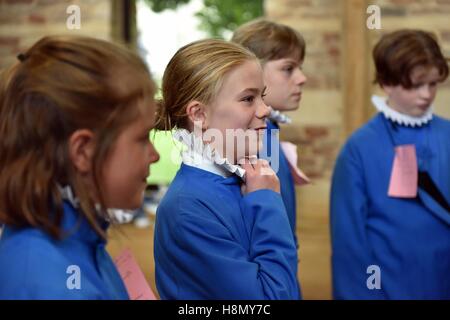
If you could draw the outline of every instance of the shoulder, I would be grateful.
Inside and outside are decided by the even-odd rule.
[[[432,126],[433,126],[439,129],[439,130],[443,130],[445,132],[450,132],[450,120],[442,117],[440,116],[434,115],[433,118],[432,122]]]
[[[47,263],[55,262],[55,260],[63,260],[63,256],[58,245],[59,240],[51,238],[51,236],[40,230],[35,228],[11,229],[7,227],[0,242],[0,263],[3,263],[7,259],[13,262],[23,262],[27,261],[36,262],[33,260],[39,260],[43,261],[39,265]]]
[[[383,114],[376,114],[376,115],[369,120],[369,121],[352,133],[347,142],[352,145],[356,145],[363,144],[369,141],[377,140],[380,135],[380,131],[385,131],[383,123]]]
[[[340,156],[350,156],[354,158],[360,156],[360,154],[371,150],[375,151],[377,147],[376,146],[382,143],[382,137],[385,130],[383,123],[382,114],[377,114],[365,124],[352,133],[346,141],[341,149]]]
[[[189,206],[200,206],[206,203],[216,203],[219,199],[218,195],[225,196],[227,189],[223,182],[224,178],[218,175],[199,169],[185,165],[177,175],[171,184],[159,207],[160,208],[166,208],[182,210],[189,209]]]
[[[7,236],[2,238],[0,242],[0,283],[2,283],[0,290],[0,298],[13,299],[53,299],[70,298],[66,283],[68,276],[67,271],[70,264],[62,252],[62,249],[57,245],[57,241],[48,236],[39,230],[32,228],[22,229],[24,230],[12,231],[8,230]],[[74,295],[72,298],[77,299]]]

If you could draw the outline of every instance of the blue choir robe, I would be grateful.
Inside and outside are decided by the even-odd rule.
[[[296,278],[297,270],[297,251],[280,194],[266,189],[258,190],[242,196],[240,178],[234,175],[227,177],[183,163],[175,178],[157,209],[154,244],[154,252],[157,288],[162,299],[298,299],[299,295]]]
[[[274,170],[275,170],[280,183],[280,191],[289,221],[291,229],[297,249],[299,248],[299,242],[296,234],[297,224],[296,193],[294,179],[291,172],[290,167],[284,152],[280,144],[279,136],[276,130],[280,130],[278,123],[274,121],[268,120],[266,121],[267,127],[263,142],[264,142],[263,149],[261,153],[261,158],[268,160]],[[302,296],[300,282],[298,282],[300,297]],[[274,161],[278,161],[275,165]],[[275,150],[276,147],[278,151]]]
[[[5,226],[0,241],[0,299],[65,299],[75,300],[84,299],[104,299],[108,300],[123,299],[129,299],[128,294],[121,278],[111,258],[105,248],[106,243],[91,227],[85,218],[80,219],[80,215],[69,202],[64,201],[62,229],[69,234],[61,240],[56,240],[39,229],[29,227],[20,229]]]
[[[262,154],[262,158],[264,158],[270,162],[272,167],[276,172],[280,182],[280,189],[283,202],[285,206],[291,229],[293,235],[297,246],[298,244],[296,233],[296,197],[294,180],[287,160],[285,154],[281,148],[279,139],[274,130],[279,130],[278,124],[272,121],[266,120],[267,128],[264,139],[264,146]],[[273,148],[278,148],[279,152],[273,152]],[[274,165],[273,161],[278,161],[278,166]],[[276,158],[278,153],[278,159]]]
[[[333,296],[338,299],[450,299],[450,214],[422,189],[418,188],[418,198],[396,198],[388,196],[388,191],[392,167],[395,153],[394,146],[414,144],[416,149],[418,169],[428,173],[449,203],[450,197],[450,122],[437,116],[425,125],[418,127],[407,127],[387,119],[382,113],[378,113],[375,117],[351,136],[343,147],[337,160],[332,180],[331,195],[331,227],[332,249]],[[372,287],[375,272],[372,266],[378,266],[380,289]]]

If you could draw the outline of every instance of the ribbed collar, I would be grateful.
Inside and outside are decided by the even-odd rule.
[[[212,149],[209,145],[205,145],[201,137],[197,137],[194,133],[184,129],[179,129],[174,132],[174,138],[183,143],[188,148],[182,152],[182,160],[184,164],[198,168],[221,176],[227,178],[235,174],[243,180],[245,180],[245,170],[238,165],[231,164],[228,159],[221,157],[218,152]]]
[[[274,122],[281,124],[288,124],[292,123],[292,122],[291,118],[277,110],[275,110],[271,107],[270,107],[271,109],[268,119]]]
[[[108,217],[110,220],[109,222],[113,221],[117,223],[126,223],[130,222],[133,218],[134,214],[133,215],[134,210],[126,210],[120,209],[111,208],[107,209]],[[65,187],[58,186],[62,199],[66,201],[72,205],[75,209],[79,209],[79,199],[75,195],[70,185],[63,186]],[[97,203],[96,208],[100,212],[100,207]]]
[[[382,96],[373,95],[371,99],[373,104],[378,111],[384,114],[385,117],[390,120],[401,125],[415,127],[415,126],[419,127],[426,124],[432,120],[433,114],[433,108],[431,105],[430,107],[423,116],[417,117],[413,117],[399,112],[391,108],[387,103],[387,98],[381,97]]]

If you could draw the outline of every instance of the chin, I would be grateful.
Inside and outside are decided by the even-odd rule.
[[[286,104],[286,106],[282,108],[281,108],[276,109],[283,112],[284,111],[294,111],[298,109],[299,107],[299,102],[295,103]]]
[[[429,109],[429,107],[425,109],[419,108],[418,108],[411,113],[410,115],[414,117],[419,117],[417,118],[424,116]]]

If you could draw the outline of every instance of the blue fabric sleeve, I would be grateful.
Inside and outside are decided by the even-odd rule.
[[[250,250],[246,249],[233,235],[229,228],[213,215],[209,214],[197,214],[206,210],[199,201],[184,199],[179,222],[174,245],[180,247],[176,254],[171,257],[174,263],[180,265],[179,269],[182,274],[177,277],[180,285],[187,292],[179,292],[177,298],[200,299],[298,299],[298,290],[296,277],[297,263],[297,257],[295,245],[280,194],[267,190],[260,190],[249,194],[242,198],[241,205],[246,226],[248,230],[250,239]]]
[[[290,299],[298,299],[300,294],[298,290],[297,271],[298,260],[297,253],[297,248],[280,194],[270,190],[258,190],[243,197],[242,203],[245,225],[247,226],[251,244],[250,259],[260,265],[259,275],[262,279],[262,283],[266,295],[276,297],[281,292],[285,291],[290,293]]]
[[[19,246],[15,249],[21,250],[19,255],[10,251],[9,258],[10,267],[3,268],[0,278],[2,284],[0,287],[0,299],[23,300],[51,300],[55,299],[60,300],[102,299],[101,294],[92,288],[84,278],[86,277],[82,266],[81,271],[82,280],[81,283],[81,290],[76,289],[70,290],[67,286],[67,280],[70,275],[66,273],[67,265],[49,248],[40,246],[40,241],[35,241],[35,245]],[[44,249],[50,249],[45,252]]]
[[[107,252],[103,249],[96,250],[97,255],[95,260],[99,263],[95,266],[93,260],[87,259],[81,249],[84,245],[77,242],[61,241],[54,243],[45,236],[35,236],[40,233],[37,231],[26,236],[19,237],[1,246],[0,263],[0,299],[17,300],[47,300],[51,299],[66,300],[128,299],[128,294]],[[73,288],[70,284],[75,272],[67,268],[71,265],[79,266],[79,281],[80,287]],[[77,254],[76,259],[69,258],[66,253]],[[103,274],[104,279],[100,278],[97,273]],[[96,248],[91,248],[88,254]]]
[[[366,223],[368,216],[368,201],[361,158],[355,147],[348,143],[344,147],[336,162],[332,180],[330,204],[330,224],[331,230],[332,252],[333,294],[335,299],[384,299],[382,289],[369,289],[367,285],[367,279],[372,275],[366,271],[370,265],[377,265],[372,256],[372,252],[366,231]]]

